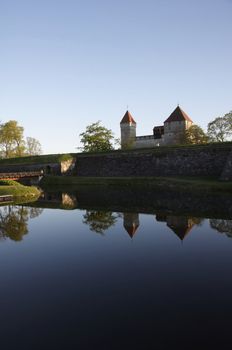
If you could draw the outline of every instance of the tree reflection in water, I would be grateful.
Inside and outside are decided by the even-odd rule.
[[[102,234],[112,226],[114,226],[117,220],[118,216],[117,214],[111,212],[87,210],[83,217],[84,218],[83,223],[89,225],[90,230],[100,234]]]
[[[24,235],[28,233],[28,222],[29,218],[34,218],[38,216],[42,213],[43,209],[39,208],[31,208],[20,206],[8,206],[0,208],[0,239],[6,239],[8,238],[15,241],[21,241]]]
[[[16,241],[21,241],[28,232],[28,221],[40,215],[43,211],[43,209],[34,207],[16,206],[10,205],[8,206],[0,207],[0,240],[10,239]],[[86,212],[83,216],[83,223],[89,226],[90,230],[103,235],[108,229],[116,224],[118,218],[122,218],[124,228],[131,238],[134,236],[137,231],[140,224],[139,213],[121,213],[93,210],[86,210]],[[182,241],[186,237],[195,225],[201,225],[204,219],[200,218],[185,216],[177,216],[160,212],[155,215],[157,221],[166,223],[166,224]],[[225,233],[227,236],[232,238],[232,220],[220,219],[210,219],[209,221],[211,228],[216,230],[221,233]]]
[[[211,228],[212,228],[216,230],[221,233],[225,233],[228,237],[232,238],[232,220],[218,219],[210,219],[210,224]]]

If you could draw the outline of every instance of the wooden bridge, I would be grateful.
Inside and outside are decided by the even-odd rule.
[[[38,178],[43,177],[44,174],[43,171],[29,171],[27,172],[23,172],[5,173],[0,173],[0,180],[17,180],[25,178]]]

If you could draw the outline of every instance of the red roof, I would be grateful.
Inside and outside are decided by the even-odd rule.
[[[178,106],[177,107],[171,114],[164,122],[164,123],[168,122],[181,121],[186,120],[193,123],[193,122],[187,114]]]
[[[129,111],[126,111],[126,112],[120,123],[120,124],[131,123],[136,124],[136,123]]]

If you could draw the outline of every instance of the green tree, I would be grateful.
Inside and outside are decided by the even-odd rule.
[[[186,130],[181,143],[188,144],[200,144],[207,143],[208,141],[208,137],[200,126],[196,125],[192,125],[189,129]]]
[[[80,149],[85,152],[106,151],[114,149],[114,144],[116,141],[113,134],[111,130],[101,125],[100,126],[100,121],[98,121],[86,127],[86,131],[80,134],[81,140],[80,138],[80,142],[84,145]]]
[[[40,142],[36,139],[32,137],[27,137],[26,140],[26,154],[29,155],[38,155],[42,153],[42,148]]]
[[[22,156],[24,153],[25,149],[25,145],[23,137],[24,128],[18,125],[18,122],[14,120],[10,120],[10,121],[0,125],[0,146],[2,153],[3,157]]]
[[[39,141],[31,137],[27,137],[26,141],[25,143],[24,136],[24,128],[18,124],[18,122],[14,120],[11,120],[5,123],[0,124],[0,148],[1,156],[4,158],[16,157],[20,157],[26,155],[37,155],[42,153],[41,145]]]
[[[232,111],[222,116],[224,117],[218,117],[208,124],[207,133],[210,141],[215,142],[224,142],[228,140],[232,135]]]

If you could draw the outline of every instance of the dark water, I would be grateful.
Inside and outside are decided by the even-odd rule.
[[[84,199],[83,193],[49,194],[36,203],[29,205],[13,205],[0,207],[0,341],[1,349],[51,349],[113,349],[152,348],[156,349],[171,348],[208,348],[211,342],[217,348],[230,348],[232,312],[232,220],[227,198],[219,211],[215,209],[219,205],[206,208],[206,201],[202,212],[207,213],[211,210],[214,214],[206,216],[195,216],[199,208],[186,206],[188,200],[196,205],[193,198],[187,198],[176,207],[170,208],[172,198],[164,198],[170,206],[165,208],[164,202],[146,204],[141,197],[141,209],[138,204],[139,198],[127,198],[127,205],[111,195],[112,206],[125,210],[115,210],[104,208],[99,198],[106,196],[102,192],[97,199]],[[140,211],[135,211],[135,203]]]

